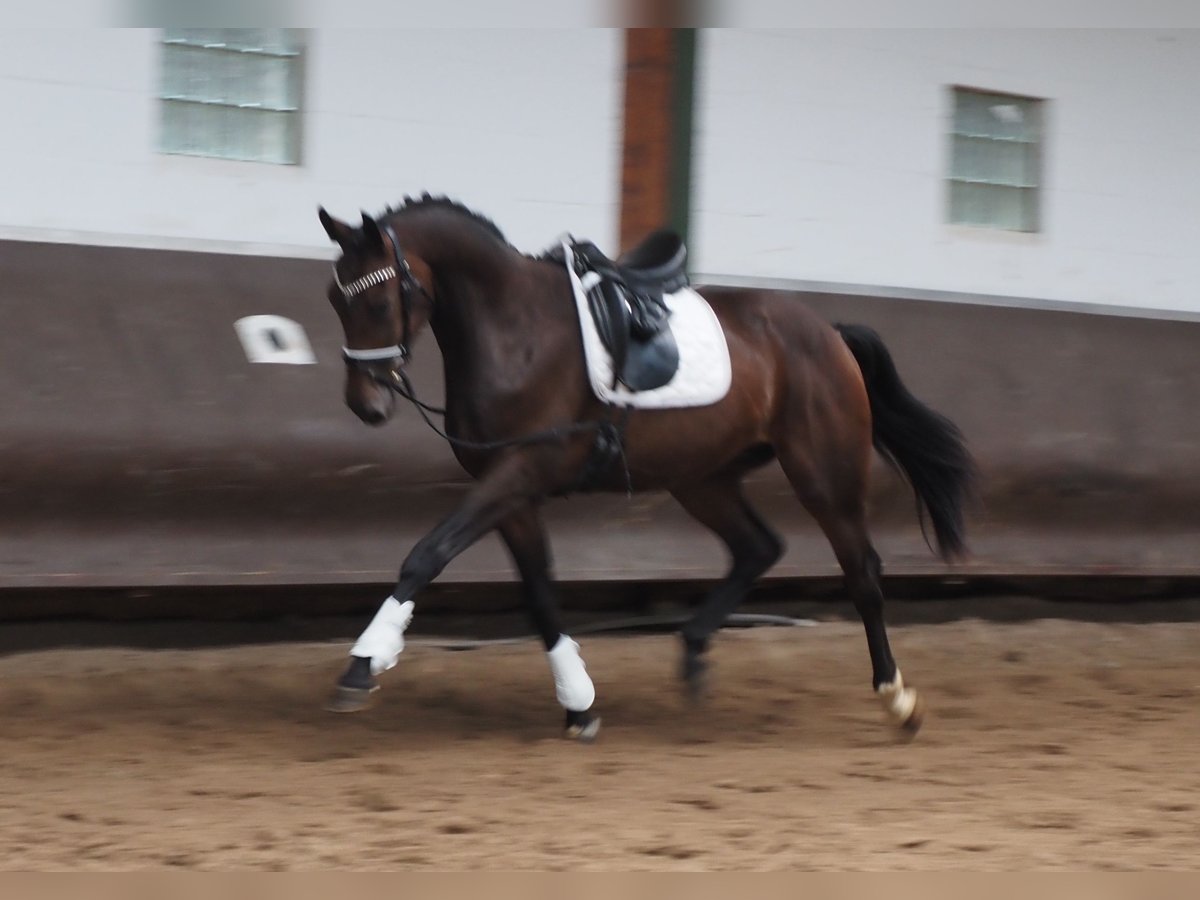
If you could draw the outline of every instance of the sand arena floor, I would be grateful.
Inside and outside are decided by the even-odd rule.
[[[651,869],[1200,868],[1200,624],[967,621],[892,627],[893,645],[907,679],[922,691],[930,709],[924,730],[912,744],[897,740],[869,691],[869,663],[859,625],[841,620],[809,628],[726,631],[715,646],[714,696],[703,709],[688,708],[676,689],[677,641],[662,635],[583,638],[605,725],[597,744],[581,747],[559,738],[560,717],[544,657],[536,643],[451,652],[416,643],[387,677],[374,709],[356,716],[334,716],[320,709],[349,644],[322,642],[189,650],[81,649],[10,653],[0,659],[0,863],[3,869]]]

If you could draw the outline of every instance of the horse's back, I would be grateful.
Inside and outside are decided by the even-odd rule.
[[[795,422],[797,415],[805,419],[806,428],[815,424],[810,418],[815,415],[823,429],[849,428],[858,442],[864,427],[870,431],[867,395],[861,369],[835,327],[794,293],[747,288],[703,287],[698,289],[710,304],[725,330],[735,371],[752,378],[769,377],[773,400],[771,417],[778,423],[781,418]],[[739,357],[747,358],[739,366]]]
[[[724,329],[732,354],[736,354],[740,344],[745,351],[760,357],[771,350],[780,358],[777,362],[793,367],[804,362],[814,363],[821,367],[857,374],[858,369],[840,336],[831,324],[794,293],[751,288],[697,286],[697,290],[710,305]]]

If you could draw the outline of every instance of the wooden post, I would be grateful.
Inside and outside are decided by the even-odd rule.
[[[694,29],[653,28],[626,29],[624,123],[619,244],[623,252],[652,230],[670,225],[686,237],[688,224],[695,38]]]

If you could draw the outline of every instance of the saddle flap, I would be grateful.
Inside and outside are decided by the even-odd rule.
[[[618,287],[611,282],[600,279],[593,281],[590,287],[585,288],[588,306],[602,341],[612,357],[614,373],[619,377],[625,364],[631,333],[630,308]]]
[[[679,356],[674,336],[668,326],[669,312],[660,294],[653,303],[633,303],[627,287],[615,282],[602,280],[587,292],[588,304],[600,335],[613,360],[614,385],[618,381],[632,391],[650,390],[668,384],[678,368]]]
[[[665,328],[644,341],[631,341],[626,352],[626,358],[618,379],[631,391],[647,391],[662,387],[674,378],[679,368],[680,356],[675,336],[669,328]]]
[[[679,367],[679,350],[669,324],[671,313],[664,297],[688,285],[683,263],[686,253],[682,239],[674,232],[665,229],[653,233],[622,257],[619,263],[608,258],[590,241],[564,241],[564,257],[569,251],[571,265],[579,279],[598,334],[613,363],[613,388],[619,382],[631,391],[653,390],[670,382]]]

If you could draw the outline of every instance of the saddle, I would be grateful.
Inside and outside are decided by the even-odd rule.
[[[575,269],[580,278],[598,332],[613,361],[614,387],[618,381],[631,391],[645,391],[661,387],[671,380],[679,367],[679,350],[669,326],[670,311],[663,298],[689,285],[684,265],[686,249],[680,236],[671,230],[663,229],[654,232],[614,262],[590,242],[571,242]]]

